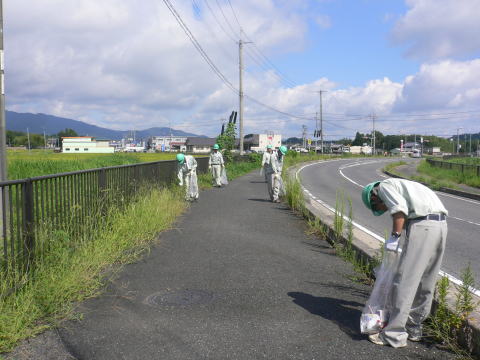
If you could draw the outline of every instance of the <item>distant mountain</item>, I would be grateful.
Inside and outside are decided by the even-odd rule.
[[[302,140],[304,139],[295,137],[291,137],[283,141],[282,142],[282,143],[287,144],[300,144],[304,141]]]
[[[90,136],[113,140],[119,140],[125,137],[131,136],[131,131],[127,131],[113,130],[88,124],[81,121],[44,114],[19,113],[11,111],[6,111],[6,126],[7,130],[26,132],[28,127],[30,133],[34,133],[41,134],[45,131],[47,135],[55,134],[62,130],[69,128],[74,130],[81,136]],[[156,127],[143,130],[135,130],[135,139],[145,139],[152,136],[166,136],[170,135],[170,128],[166,127]],[[180,130],[171,129],[171,135],[178,136],[205,137],[202,135],[197,135],[192,133],[188,133]]]

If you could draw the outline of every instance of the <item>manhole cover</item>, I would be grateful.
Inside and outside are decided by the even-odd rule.
[[[203,304],[213,301],[213,294],[209,292],[201,290],[190,290],[186,289],[184,290],[169,290],[157,292],[148,296],[144,302],[148,305],[152,306],[179,305],[188,305]]]

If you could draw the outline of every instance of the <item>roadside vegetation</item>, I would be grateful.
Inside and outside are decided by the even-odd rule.
[[[39,242],[49,244],[47,255],[36,260],[33,274],[21,275],[10,272],[1,274],[0,291],[0,352],[10,351],[20,341],[59,323],[62,319],[75,317],[74,303],[98,294],[106,279],[113,277],[122,269],[121,265],[132,262],[139,258],[155,240],[158,233],[169,228],[186,207],[181,189],[172,187],[160,189],[151,188],[142,190],[133,202],[124,208],[110,208],[106,217],[92,215],[92,219],[97,218],[103,220],[90,222],[89,230],[73,236],[68,228],[60,230],[44,225]],[[15,291],[11,291],[14,282],[18,284],[19,280],[24,285]]]
[[[463,184],[474,187],[480,188],[480,179],[477,175],[463,174],[457,170],[452,170],[435,167],[429,164],[426,160],[422,160],[419,164],[416,169],[419,174],[409,177],[409,179],[426,184],[437,190],[443,187],[454,189],[459,189],[459,185]],[[406,177],[405,175],[396,170],[396,168],[402,165],[406,165],[406,161],[400,161],[398,162],[390,163],[383,169],[401,177]]]

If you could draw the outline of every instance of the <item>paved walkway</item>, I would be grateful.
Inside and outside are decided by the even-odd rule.
[[[118,278],[111,282],[103,295],[83,303],[79,309],[84,315],[83,320],[66,322],[63,329],[48,332],[17,349],[16,359],[169,359],[367,359],[452,359],[453,355],[424,344],[410,343],[407,348],[395,349],[371,344],[359,331],[359,316],[371,289],[349,279],[353,272],[349,264],[337,257],[326,241],[305,235],[305,222],[297,217],[284,205],[267,202],[267,188],[256,172],[233,181],[228,187],[201,192],[200,198],[179,221],[176,228],[161,234],[158,245],[140,262],[126,266]]]

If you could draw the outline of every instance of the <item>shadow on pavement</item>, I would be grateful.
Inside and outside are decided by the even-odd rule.
[[[338,298],[318,297],[301,292],[288,292],[288,295],[293,298],[294,303],[302,307],[314,315],[318,315],[337,324],[341,330],[354,340],[364,340],[365,336],[359,333],[359,321],[361,312],[358,308],[364,305],[354,301],[348,301]]]
[[[266,181],[250,181],[250,183],[254,184],[261,183],[266,183]]]
[[[265,199],[259,199],[249,198],[248,200],[252,201],[263,202],[272,202],[271,200]]]

